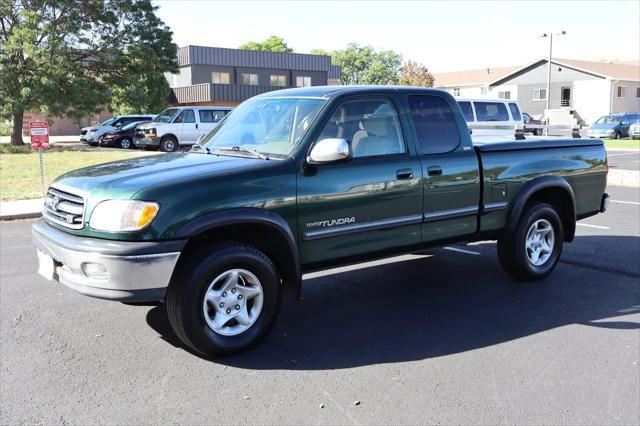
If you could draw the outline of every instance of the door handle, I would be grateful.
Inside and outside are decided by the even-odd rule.
[[[403,169],[397,170],[396,175],[399,180],[405,180],[412,179],[414,175],[412,169]]]
[[[198,129],[198,125],[196,122],[195,127],[197,129]]]
[[[428,172],[428,175],[431,176],[441,176],[442,174],[442,168],[439,166],[431,166],[427,168]]]

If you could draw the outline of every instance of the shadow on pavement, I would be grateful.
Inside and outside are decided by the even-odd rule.
[[[303,283],[304,300],[293,302],[284,298],[280,317],[271,333],[253,350],[233,357],[216,359],[216,363],[250,369],[274,369],[315,370],[348,368],[374,364],[418,360],[463,352],[505,342],[566,325],[577,324],[612,329],[640,329],[640,323],[615,320],[603,322],[599,320],[640,312],[640,273],[637,262],[631,271],[616,273],[593,273],[599,267],[582,256],[589,269],[561,263],[551,276],[541,282],[521,283],[513,281],[502,272],[492,249],[483,248],[484,256],[473,256],[439,250],[428,251],[436,256],[427,256],[307,279]],[[640,253],[640,238],[617,236],[586,236],[577,238],[572,245],[610,250],[630,249]],[[184,347],[170,328],[166,315],[165,305],[160,305],[147,312],[147,323],[173,346]],[[562,255],[572,256],[571,252]]]

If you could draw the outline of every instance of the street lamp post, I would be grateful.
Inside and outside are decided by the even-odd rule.
[[[552,66],[552,59],[553,37],[554,36],[553,32],[548,33],[550,34],[545,33],[540,37],[549,37],[548,67],[547,79],[546,94],[546,108],[547,114],[550,109],[551,72]],[[545,127],[545,136],[548,136],[549,117],[547,117],[547,127]],[[566,31],[562,30],[561,33],[555,35],[565,35]]]

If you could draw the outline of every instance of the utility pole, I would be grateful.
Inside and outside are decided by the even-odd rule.
[[[553,32],[551,32],[547,35],[545,32],[541,37],[549,37],[548,66],[547,80],[546,93],[546,111],[548,112],[550,109],[550,104],[551,92],[550,94],[551,86],[551,78],[552,60],[553,38]],[[547,117],[547,127],[545,127],[545,136],[548,136],[549,117]],[[557,35],[565,35],[567,31],[563,31]]]

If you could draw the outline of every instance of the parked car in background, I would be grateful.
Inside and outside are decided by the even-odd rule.
[[[133,140],[137,126],[148,121],[149,120],[143,121],[136,121],[123,126],[120,128],[105,134],[99,139],[99,145],[102,147],[116,147],[126,149],[135,148]]]
[[[629,129],[632,123],[634,123],[640,119],[640,114],[636,113],[614,113],[599,118],[587,131],[587,136],[591,138],[607,138],[620,139],[625,137],[629,137]]]
[[[85,127],[81,129],[80,142],[94,146],[98,145],[100,137],[109,132],[117,129],[133,122],[149,121],[154,119],[155,115],[145,114],[136,114],[130,115],[115,116],[98,125]]]
[[[166,152],[176,151],[182,145],[194,145],[200,137],[215,128],[222,119],[231,111],[234,107],[174,107],[163,110],[152,122],[138,126],[134,139],[135,147],[156,147]]]
[[[541,120],[537,120],[527,113],[522,113],[524,126],[524,133],[531,133],[538,136],[543,134],[543,129],[541,126],[545,123]]]
[[[629,126],[629,137],[633,139],[640,139],[640,120],[639,120]]]
[[[522,130],[524,126],[523,118],[517,101],[502,99],[457,99],[466,122],[473,136],[502,136],[513,137],[517,130]]]

